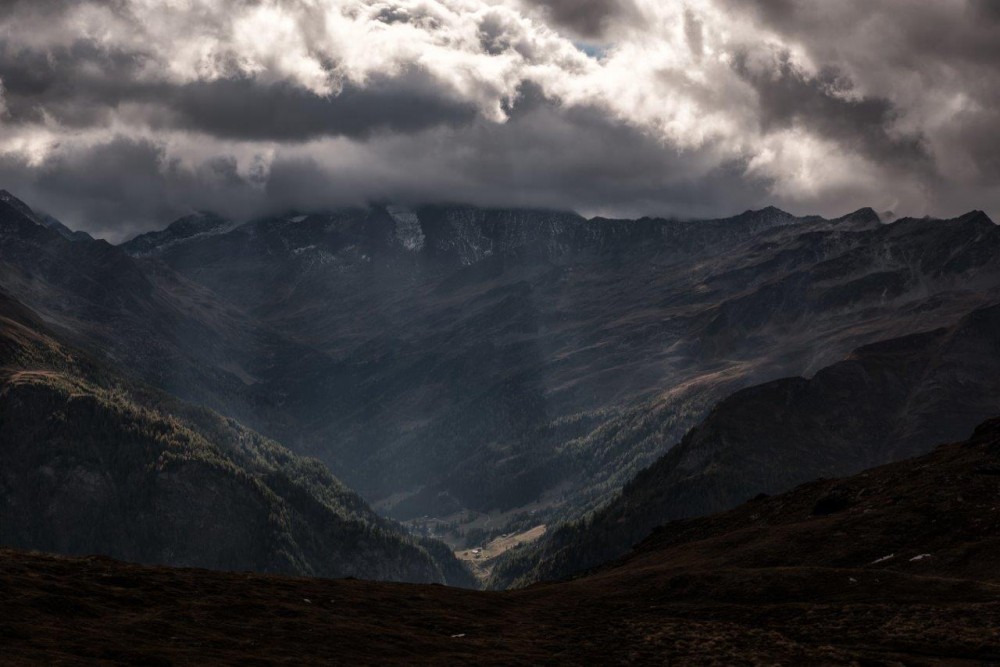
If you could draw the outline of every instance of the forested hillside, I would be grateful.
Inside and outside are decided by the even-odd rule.
[[[397,526],[375,514],[365,502],[335,479],[320,462],[295,456],[290,451],[231,420],[137,384],[60,341],[34,314],[8,296],[0,293],[0,541],[1,545],[71,554],[105,554],[137,562],[337,577],[350,577],[470,585],[473,580],[442,544],[414,541]]]

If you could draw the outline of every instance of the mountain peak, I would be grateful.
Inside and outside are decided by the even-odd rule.
[[[871,207],[863,207],[853,212],[831,220],[831,222],[841,225],[846,224],[858,226],[871,227],[881,224],[882,220],[881,216]]]
[[[756,227],[762,226],[764,227],[783,226],[793,224],[805,220],[772,205],[768,206],[758,210],[749,209],[731,218],[722,219],[745,224],[749,224]]]
[[[42,213],[39,216],[39,222],[47,228],[56,232],[68,240],[73,241],[95,240],[90,234],[84,231],[72,230],[59,220],[48,214]]]
[[[861,216],[878,219],[879,215],[873,208],[869,207],[863,207],[848,215],[853,216]]]
[[[760,209],[755,210],[753,209],[748,209],[738,216],[736,217],[751,217],[774,216],[778,215],[782,216],[795,217],[785,211],[772,205],[770,205]]]
[[[42,222],[38,216],[28,205],[5,189],[0,189],[0,203],[6,204],[10,208],[37,225],[44,226]]]
[[[963,223],[994,226],[995,224],[991,218],[982,210],[973,210],[958,217],[955,221]]]

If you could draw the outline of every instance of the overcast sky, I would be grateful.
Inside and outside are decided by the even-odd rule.
[[[952,215],[979,207],[1000,221],[1000,0],[13,0],[0,1],[0,185],[73,226],[116,240],[201,208],[235,217],[381,201],[408,203],[443,201],[575,209],[587,215],[704,217],[773,204],[798,213],[838,214],[864,206],[914,215]]]

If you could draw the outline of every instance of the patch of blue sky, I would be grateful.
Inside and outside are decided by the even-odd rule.
[[[577,49],[578,49],[589,57],[598,60],[603,58],[607,52],[607,47],[605,46],[583,42],[573,42]]]

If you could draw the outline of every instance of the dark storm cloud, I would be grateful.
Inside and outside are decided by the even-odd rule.
[[[298,140],[324,136],[364,137],[376,131],[412,132],[441,124],[452,125],[470,122],[478,112],[470,103],[449,98],[446,91],[436,90],[428,76],[416,69],[394,78],[379,77],[362,88],[349,84],[336,96],[320,96],[283,83],[264,85],[245,79],[194,83],[164,91],[160,98],[159,115],[149,119],[156,126],[172,126],[201,131],[227,138]]]
[[[993,69],[1000,60],[1000,4],[993,0],[954,0],[947,2],[913,2],[909,0],[884,0],[880,2],[820,2],[816,0],[724,0],[723,5],[736,14],[749,15],[759,21],[762,26],[794,39],[821,59],[839,58],[848,50],[857,50],[860,57],[877,56],[888,59],[885,64],[904,69],[932,69],[943,62],[963,62],[968,65],[984,65]],[[956,76],[963,77],[963,72],[955,72]]]
[[[108,50],[89,40],[79,40],[70,45],[43,52],[18,49],[0,43],[0,71],[5,89],[9,123],[40,122],[46,115],[69,128],[108,124],[125,105],[133,105],[129,116],[156,129],[177,128],[204,132],[220,137],[246,139],[303,140],[325,135],[362,137],[379,130],[409,132],[436,125],[468,122],[478,113],[474,106],[449,94],[428,73],[415,66],[393,76],[373,76],[363,88],[349,83],[337,95],[319,95],[286,82],[263,83],[244,77],[177,84],[143,81],[138,75],[148,59],[143,53]]]
[[[0,182],[32,205],[74,225],[116,242],[198,209],[211,208],[237,215],[248,215],[262,203],[254,180],[238,176],[232,158],[218,157],[207,161],[194,171],[184,169],[167,159],[162,148],[150,142],[119,137],[98,145],[66,153],[39,168],[34,168],[13,156],[0,156]]]
[[[684,15],[684,26],[686,39],[691,50],[699,60],[703,55],[703,43],[704,39],[702,22],[689,8]]]
[[[90,40],[77,40],[68,45],[45,50],[20,49],[0,39],[0,78],[3,82],[9,123],[41,122],[47,114],[57,121],[70,127],[84,127],[106,123],[116,106],[140,94],[135,80],[145,58],[143,54],[105,48]]]
[[[313,157],[278,159],[267,180],[267,198],[278,210],[295,208],[320,209],[336,204],[360,204],[359,193],[367,193],[370,199],[387,199],[413,205],[446,201],[476,202],[485,205],[574,209],[587,214],[602,213],[635,216],[661,211],[683,216],[713,215],[722,199],[728,208],[740,210],[769,203],[767,179],[746,177],[744,161],[738,160],[716,165],[704,150],[683,154],[664,150],[642,132],[613,121],[597,108],[579,108],[567,113],[528,88],[505,126],[481,121],[461,128],[435,130],[432,137],[385,138],[372,142],[369,164],[359,160],[349,165],[327,166]],[[395,168],[385,169],[390,155]],[[420,179],[411,178],[413,173],[423,174]]]
[[[80,0],[4,0],[2,5],[5,10],[12,13],[16,12],[46,16],[52,16],[54,12],[65,10],[79,4]],[[105,6],[124,11],[127,10],[127,0],[87,0],[92,4]]]
[[[889,99],[851,96],[854,83],[832,68],[827,68],[812,78],[792,63],[788,54],[784,52],[777,60],[776,67],[755,69],[748,65],[745,54],[740,54],[733,60],[733,68],[741,78],[753,87],[759,98],[759,121],[763,132],[799,126],[865,155],[877,162],[915,169],[929,169],[931,160],[920,135],[898,134],[891,130],[898,118],[898,113]]]
[[[586,38],[601,38],[612,20],[621,18],[634,17],[638,15],[636,7],[630,0],[524,0],[527,4],[541,9],[554,24],[569,29],[577,35]]]
[[[116,238],[170,221],[170,217],[206,207],[235,217],[381,200],[545,206],[616,215],[713,216],[771,203],[800,212],[836,213],[866,205],[916,214],[949,214],[973,207],[1000,213],[1000,3],[984,0],[916,3],[909,0],[695,0],[672,4],[653,0],[339,0],[318,4],[299,0],[192,0],[182,5],[121,0],[7,0],[0,17],[0,185],[75,225]]]
[[[895,169],[908,163],[914,167],[912,178],[923,179],[931,208],[954,210],[972,205],[955,199],[977,192],[980,207],[1000,207],[1000,60],[1000,1],[984,0],[921,3],[904,0],[831,3],[812,0],[725,0],[725,6],[736,16],[748,17],[805,51],[822,71],[837,73],[831,77],[863,91],[860,100],[828,101],[828,83],[782,71],[775,81],[762,76],[748,78],[761,94],[762,122],[800,122]],[[899,131],[904,119],[911,119],[908,130]],[[923,129],[920,125],[930,118],[934,122]]]
[[[452,156],[463,163],[461,168],[470,180],[468,187],[476,187],[476,183],[504,185],[496,193],[480,192],[479,197],[495,197],[495,205],[512,196],[521,205],[567,207],[567,202],[584,211],[607,209],[638,215],[665,209],[666,203],[677,215],[699,215],[721,198],[726,198],[736,206],[747,205],[766,196],[766,183],[746,178],[739,163],[730,163],[707,168],[703,150],[684,154],[664,150],[645,133],[609,119],[601,109],[584,107],[564,112],[553,105],[537,102],[524,107],[507,128],[484,124],[465,134],[464,142],[477,150],[468,157]]]
[[[993,0],[973,0],[971,3],[971,9],[978,20],[985,20],[991,22],[1000,23],[1000,4]]]
[[[451,201],[500,206],[524,206],[579,210],[585,213],[638,216],[658,211],[684,216],[709,216],[715,214],[718,201],[725,200],[728,211],[770,204],[767,180],[747,178],[741,161],[717,165],[703,156],[663,151],[642,132],[609,120],[599,109],[580,108],[568,114],[530,87],[511,109],[511,122],[501,125],[480,120],[465,126],[432,129],[433,136],[404,135],[372,137],[364,154],[343,163],[302,149],[281,150],[265,173],[241,176],[233,159],[222,157],[203,163],[193,172],[169,158],[163,147],[148,141],[114,138],[107,143],[68,153],[37,170],[10,158],[0,159],[0,182],[28,202],[73,225],[117,242],[196,210],[213,210],[236,219],[295,210],[313,210],[385,200],[415,205]]]
[[[845,61],[866,62],[875,70],[890,70],[900,75],[911,71],[926,81],[946,73],[973,93],[977,88],[993,96],[997,91],[992,81],[987,86],[976,86],[976,78],[983,76],[991,80],[997,75],[997,64],[1000,60],[1000,4],[994,0],[952,0],[948,2],[913,2],[909,0],[884,0],[880,2],[862,2],[855,0],[832,3],[813,0],[724,0],[723,4],[735,15],[753,18],[763,27],[795,42],[823,64],[841,64]]]

